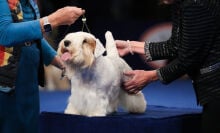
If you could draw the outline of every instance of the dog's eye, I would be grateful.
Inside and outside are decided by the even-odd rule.
[[[83,41],[83,45],[85,43],[87,43],[87,39],[84,39]]]

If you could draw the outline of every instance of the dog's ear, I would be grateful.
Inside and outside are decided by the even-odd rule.
[[[102,55],[105,51],[105,49],[103,45],[98,38],[97,40],[96,38],[96,46],[94,54],[96,58]]]
[[[87,44],[87,46],[91,49],[94,54],[96,46],[96,41],[94,39],[90,38],[86,38],[83,40],[83,44]]]
[[[103,45],[100,41],[99,39],[87,38],[83,40],[83,44],[87,44],[89,48],[90,47],[91,48],[93,53],[94,53],[95,58],[99,57],[101,55],[105,52],[105,49]]]

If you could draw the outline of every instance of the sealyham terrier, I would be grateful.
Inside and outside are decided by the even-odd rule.
[[[136,94],[129,94],[122,89],[122,83],[129,79],[123,75],[123,72],[127,70],[131,70],[131,68],[119,55],[115,43],[115,41],[110,31],[105,32],[106,46],[106,50],[103,46],[99,40],[93,35],[89,33],[83,32],[76,32],[67,34],[63,40],[59,43],[58,54],[64,62],[66,69],[65,74],[71,81],[71,94],[69,97],[67,106],[64,113],[68,114],[72,114],[88,116],[105,116],[114,112],[120,107],[124,108],[124,110],[133,113],[145,113],[147,103],[143,94],[141,91]],[[106,55],[102,54],[106,51]]]

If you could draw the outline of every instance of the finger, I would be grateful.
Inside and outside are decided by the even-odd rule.
[[[125,41],[121,40],[115,40],[115,44],[116,43],[118,47],[124,47]]]
[[[115,40],[116,43],[123,43],[125,41],[121,40]]]
[[[123,84],[123,89],[128,92],[130,93],[134,93],[135,89],[137,89],[136,85],[134,84],[132,80],[127,80],[129,81],[125,81]]]
[[[75,8],[74,13],[78,16],[80,16],[85,13],[85,10],[81,8]]]
[[[130,94],[136,94],[140,92],[140,90],[136,89],[132,89],[127,92]]]
[[[128,91],[133,88],[129,86],[126,84],[126,81],[123,85],[123,89],[127,91]]]
[[[141,91],[139,90],[135,90],[134,93],[135,94],[139,93]]]
[[[85,14],[86,10],[85,12],[85,9],[82,9],[82,14]]]
[[[140,91],[144,88],[141,87],[136,90]]]
[[[135,89],[131,89],[127,91],[129,94],[134,94],[135,93]]]
[[[133,88],[132,84],[133,85],[134,84],[130,81],[128,81],[124,83],[124,88],[125,86],[126,90],[129,90]]]
[[[124,87],[128,90],[132,89],[133,88],[138,88],[135,86],[137,86],[134,81],[135,80],[131,79],[125,82],[124,83]]]
[[[132,70],[127,70],[129,71],[124,71],[124,75],[127,76],[133,76],[134,75],[134,71]]]
[[[80,16],[84,15],[85,14],[85,10],[83,9],[81,9],[81,11],[79,15]]]

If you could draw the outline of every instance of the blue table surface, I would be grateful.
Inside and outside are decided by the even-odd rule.
[[[145,113],[145,117],[155,118],[160,117],[168,117],[172,116],[188,114],[195,113],[200,113],[202,109],[202,107],[197,105],[196,101],[196,97],[193,89],[190,80],[178,80],[168,85],[164,85],[159,82],[155,82],[147,86],[143,89],[143,92],[146,98],[147,102],[147,109]],[[63,113],[63,112],[67,105],[67,101],[69,96],[70,96],[70,90],[66,90],[68,91],[40,91],[40,111],[43,112],[52,112]],[[126,115],[127,113],[119,109],[119,113],[112,115]],[[160,114],[159,116],[157,115]]]

